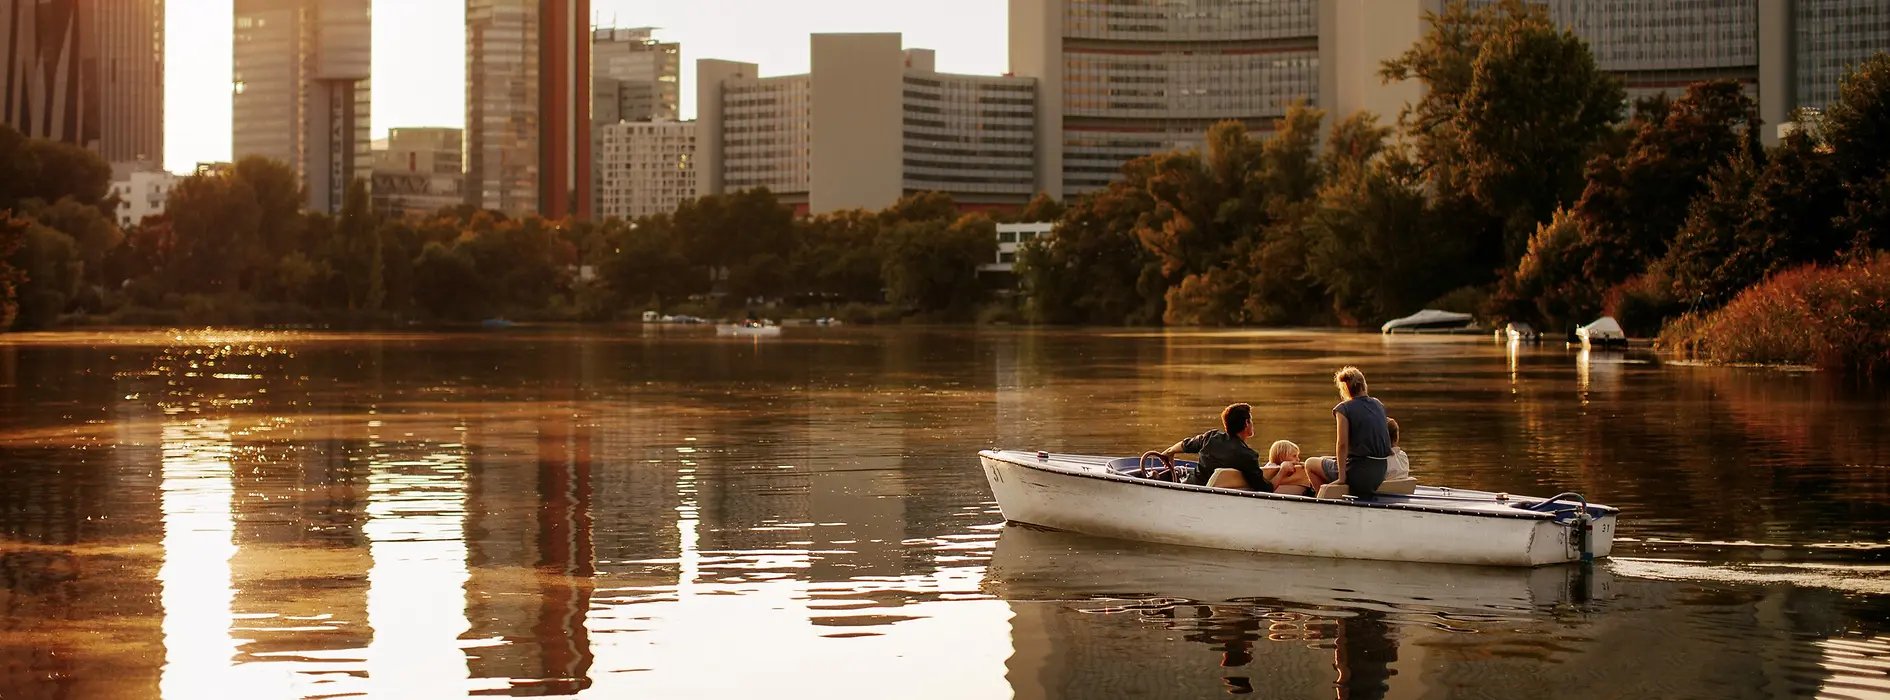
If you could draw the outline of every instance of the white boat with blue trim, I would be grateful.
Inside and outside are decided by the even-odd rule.
[[[1221,549],[1334,558],[1514,566],[1539,566],[1609,556],[1619,510],[1586,502],[1577,494],[1561,494],[1548,499],[1419,485],[1408,494],[1380,494],[1370,499],[1291,496],[1145,479],[1140,459],[997,450],[980,452],[981,465],[1006,521],[1112,538]]]

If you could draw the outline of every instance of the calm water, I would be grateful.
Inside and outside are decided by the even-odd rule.
[[[1890,697],[1890,419],[1885,393],[1810,374],[1661,365],[1657,357],[1347,334],[801,329],[765,341],[631,330],[374,336],[202,332],[0,336],[0,698],[454,698],[467,696],[932,698],[1265,697],[1300,698]],[[1616,559],[1597,566],[1524,571],[1301,559],[1129,544],[1003,525],[972,454],[991,445],[1133,455],[1210,427],[1221,404],[1253,402],[1263,440],[1291,437],[1313,452],[1330,452],[1331,370],[1360,364],[1402,425],[1415,469],[1427,483],[1539,494],[1572,489],[1626,510]]]

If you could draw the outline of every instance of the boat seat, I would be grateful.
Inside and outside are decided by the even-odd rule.
[[[1325,484],[1319,488],[1317,495],[1317,499],[1324,499],[1328,500],[1341,499],[1350,493],[1349,486],[1345,484]]]
[[[1399,479],[1387,479],[1377,489],[1376,493],[1390,495],[1413,495],[1418,484],[1416,479],[1408,477]]]
[[[1238,470],[1222,468],[1224,469],[1216,469],[1207,482],[1207,486],[1211,488],[1222,488],[1247,490],[1251,488],[1248,482]]]

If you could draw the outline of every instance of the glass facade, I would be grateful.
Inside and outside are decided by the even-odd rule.
[[[1062,121],[1064,195],[1074,194],[1104,187],[1128,159],[1200,144],[1209,125],[1226,119],[1262,125],[1280,116],[1296,100],[1319,104],[1320,79],[1318,0],[1048,0],[1061,3]]]
[[[1213,41],[1275,39],[1314,36],[1318,33],[1317,0],[1066,0],[1064,7],[1065,36],[1069,38],[1152,41]]]
[[[1874,53],[1890,50],[1890,3],[1885,0],[1795,0],[1795,102],[1798,107],[1821,109],[1837,98],[1840,82],[1849,69]]]
[[[1537,0],[1531,4],[1546,5],[1553,20],[1587,41],[1601,69],[1617,72],[1688,70],[1755,67],[1758,63],[1758,0]],[[1499,0],[1476,0],[1472,6],[1497,5]]]
[[[539,43],[540,31],[536,0],[468,0],[466,12],[467,70],[467,171],[465,188],[469,204],[517,215],[536,210],[538,202],[540,119]]]
[[[338,212],[347,186],[354,178],[372,178],[371,129],[371,9],[368,0],[238,0],[233,7],[233,55],[232,146],[235,159],[259,155],[293,166],[308,191],[309,207],[323,211]]]
[[[784,77],[739,79],[726,82],[723,89],[723,133],[724,187],[729,192],[765,186],[775,193],[806,193],[810,191],[812,150],[811,135],[812,82],[808,74]]]
[[[1036,87],[1032,79],[957,75],[909,71],[903,81],[903,187],[908,191],[936,191],[970,194],[1004,194],[1028,197],[1036,192],[1034,170]]]
[[[1105,52],[1065,51],[1064,94],[1066,116],[1150,118],[1233,119],[1280,116],[1295,99],[1318,102],[1318,52],[1315,48],[1264,52],[1119,54]]]

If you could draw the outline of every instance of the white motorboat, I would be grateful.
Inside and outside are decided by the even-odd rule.
[[[1611,597],[1613,578],[1604,567],[1574,565],[1521,568],[1334,559],[1229,552],[1137,542],[1103,540],[1080,534],[1044,530],[1025,525],[1006,525],[1000,534],[981,589],[1008,600],[1066,600],[1102,597],[1175,598],[1201,603],[1273,601],[1389,612],[1442,609],[1501,614]]]
[[[1578,328],[1575,332],[1583,347],[1591,348],[1624,347],[1628,344],[1623,328],[1613,317],[1605,316],[1592,323]]]
[[[1139,459],[1013,451],[983,451],[979,459],[1006,521],[1113,538],[1233,550],[1349,559],[1519,566],[1533,566],[1605,557],[1611,552],[1618,511],[1566,493],[1547,499],[1419,485],[1411,495],[1380,494],[1371,499],[1324,499],[1199,486],[1143,478]]]
[[[1429,309],[1425,309],[1409,316],[1389,321],[1380,326],[1383,334],[1403,333],[1458,333],[1475,332],[1476,327],[1474,317],[1469,314]]]

